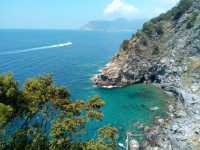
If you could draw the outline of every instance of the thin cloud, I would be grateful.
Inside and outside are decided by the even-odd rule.
[[[135,16],[137,13],[138,15],[139,10],[138,8],[131,4],[126,3],[125,0],[113,0],[111,3],[106,6],[104,10],[104,14],[109,16],[120,17],[131,18]]]

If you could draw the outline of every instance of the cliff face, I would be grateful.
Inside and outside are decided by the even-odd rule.
[[[124,41],[119,51],[107,65],[100,74],[94,77],[94,82],[100,86],[107,86],[118,87],[145,81],[153,81],[166,91],[171,93],[176,96],[177,100],[174,106],[169,105],[170,119],[160,125],[155,127],[147,138],[146,142],[144,144],[144,149],[154,149],[152,148],[167,150],[175,149],[176,150],[183,150],[200,149],[200,0],[181,0],[179,4],[171,10],[151,20],[143,25],[143,29],[135,34],[130,40]]]
[[[124,41],[117,55],[113,57],[112,61],[103,69],[102,73],[95,78],[94,81],[97,85],[104,86],[121,86],[145,80],[161,81],[160,76],[162,75],[169,76],[169,74],[176,75],[182,75],[187,69],[187,65],[192,62],[194,57],[198,57],[200,53],[200,10],[200,0],[182,0],[179,5],[168,12],[144,24],[143,29],[135,34],[130,40]]]

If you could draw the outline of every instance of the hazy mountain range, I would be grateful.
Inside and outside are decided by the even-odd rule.
[[[114,20],[97,20],[88,22],[88,23],[81,28],[81,30],[94,31],[100,31],[113,32],[126,31],[130,31],[134,32],[138,30],[138,29],[142,27],[143,23],[147,20],[143,19],[128,20],[121,18]]]

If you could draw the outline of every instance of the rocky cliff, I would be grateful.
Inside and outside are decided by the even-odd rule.
[[[125,40],[122,44],[120,50],[106,66],[100,74],[94,77],[94,82],[100,86],[109,86],[118,87],[145,81],[152,81],[158,85],[166,91],[171,93],[176,96],[177,100],[175,105],[170,107],[170,121],[159,127],[156,127],[151,137],[148,137],[145,145],[144,148],[149,149],[153,149],[153,148],[170,150],[171,149],[200,149],[200,0],[181,0],[179,4],[171,10],[164,14],[162,14],[158,17],[151,20],[143,25],[143,29],[139,31],[129,40]],[[152,140],[152,136],[155,142],[147,142]],[[153,145],[149,143],[154,143]]]

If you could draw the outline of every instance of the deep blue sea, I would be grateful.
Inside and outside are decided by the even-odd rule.
[[[99,126],[109,124],[118,128],[119,132],[119,140],[123,142],[127,131],[136,131],[134,125],[137,121],[147,125],[151,125],[155,116],[165,115],[166,107],[166,102],[167,96],[160,90],[151,85],[145,86],[141,84],[122,88],[112,89],[103,89],[95,87],[89,79],[100,70],[112,57],[117,51],[123,40],[131,37],[133,33],[125,32],[88,32],[80,31],[58,30],[0,30],[0,73],[11,72],[14,74],[16,79],[20,81],[21,85],[25,79],[38,75],[48,73],[52,74],[56,83],[64,85],[68,88],[71,93],[71,99],[86,99],[95,95],[99,95],[106,101],[106,105],[103,110],[105,116],[103,122],[96,122],[91,126],[87,127],[89,128],[88,136],[90,136]],[[159,106],[159,110],[154,112],[150,111],[150,107]],[[64,46],[62,45],[67,42],[72,42],[72,46]]]

